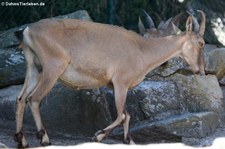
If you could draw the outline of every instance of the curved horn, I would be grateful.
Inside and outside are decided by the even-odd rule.
[[[188,11],[187,12],[192,18],[194,25],[194,32],[198,33],[199,32],[199,28],[200,28],[199,24],[197,20],[193,15],[193,14]]]
[[[174,25],[179,26],[181,17],[183,14],[183,12],[180,13],[173,18],[172,21],[174,24]]]
[[[141,9],[142,11],[145,15],[147,23],[149,29],[154,28],[155,28],[155,25],[152,19],[148,13],[143,9]]]
[[[163,24],[162,29],[162,30],[166,30],[171,22],[172,21],[172,17],[170,18]]]
[[[199,31],[199,33],[202,37],[203,36],[205,32],[206,22],[206,17],[204,12],[200,10],[196,10],[201,13],[202,20],[201,23]]]
[[[163,26],[165,22],[163,21],[161,21],[158,26],[157,28],[158,30],[162,30]]]
[[[143,35],[145,34],[146,30],[141,20],[140,15],[139,17],[138,26],[140,34]]]
[[[171,34],[180,34],[182,32],[172,21],[171,25],[172,23],[173,33]]]

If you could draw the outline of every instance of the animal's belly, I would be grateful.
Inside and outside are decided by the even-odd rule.
[[[63,83],[65,85],[75,89],[87,89],[98,88],[100,87],[108,84],[108,81],[104,79],[99,79],[92,76],[88,74],[77,71],[71,67],[68,67],[62,75],[60,76],[59,81]]]

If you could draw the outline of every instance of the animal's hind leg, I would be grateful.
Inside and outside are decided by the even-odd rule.
[[[24,54],[26,58],[27,64],[27,68],[25,81],[23,86],[22,90],[17,98],[16,104],[17,102],[16,117],[16,133],[14,138],[17,143],[18,141],[18,146],[19,148],[23,147],[27,147],[28,145],[24,136],[22,132],[22,127],[23,121],[24,111],[26,104],[28,95],[30,94],[37,84],[39,78],[39,74],[40,75],[35,67],[33,62],[34,54],[29,48],[25,47],[24,50]]]
[[[54,85],[58,79],[59,77],[64,71],[68,63],[64,63],[58,59],[58,62],[53,65],[49,59],[48,64],[49,65],[44,65],[43,68],[41,75],[40,82],[39,80],[38,84],[34,90],[29,96],[28,98],[29,100],[29,105],[31,109],[36,125],[38,131],[37,134],[38,139],[41,139],[41,145],[49,145],[50,143],[49,138],[47,132],[42,123],[39,106],[43,98],[47,95]],[[54,69],[50,68],[54,65]]]
[[[97,141],[98,142],[100,141],[107,136],[108,136],[111,131],[119,125],[122,124],[125,119],[124,109],[126,100],[127,91],[128,91],[127,87],[123,84],[115,81],[116,82],[113,82],[115,98],[115,102],[117,111],[117,117],[115,121],[110,125],[104,129],[97,132],[96,131],[94,138],[93,136],[93,141]]]
[[[44,146],[49,145],[51,144],[47,133],[42,123],[41,117],[40,114],[40,108],[39,110],[40,102],[42,101],[38,100],[34,100],[34,101],[29,102],[29,105],[31,109],[35,122],[38,132],[37,133],[37,138],[40,139],[41,139],[41,140],[40,144]]]
[[[18,148],[28,147],[27,141],[26,140],[22,131],[22,127],[24,112],[26,104],[24,99],[20,100],[18,97],[16,103],[17,104],[16,115],[16,133],[14,137],[14,139],[17,143],[18,141]]]

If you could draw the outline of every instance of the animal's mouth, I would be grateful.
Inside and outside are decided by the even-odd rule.
[[[194,67],[194,68],[190,66],[189,65],[189,70],[191,70],[194,74],[198,75],[202,75],[200,76],[205,75],[205,69],[206,68],[202,69],[198,67]]]

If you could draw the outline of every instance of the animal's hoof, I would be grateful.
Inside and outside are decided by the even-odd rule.
[[[45,134],[45,132],[42,128],[40,131],[38,131],[36,135],[38,139],[42,139],[42,138]]]
[[[97,142],[101,141],[104,137],[105,135],[105,131],[104,130],[100,130],[98,131],[94,134],[94,138],[93,136],[91,140],[93,141],[91,142]]]
[[[127,139],[122,142],[125,144],[130,144],[130,140],[128,139]]]
[[[20,143],[18,143],[17,148],[20,149],[29,148],[29,144],[23,145],[22,142]]]
[[[16,133],[14,136],[15,143],[16,142],[22,142],[23,134],[22,132],[18,132],[20,133]]]
[[[91,138],[91,142],[98,142],[97,137],[95,136]]]
[[[18,143],[17,148],[21,149],[26,148],[30,147],[29,146],[28,144],[23,141],[23,133],[22,132],[16,133],[14,136],[15,143],[16,141]]]
[[[44,143],[40,142],[41,145],[44,146],[50,146],[51,144],[51,142],[42,142]]]
[[[130,134],[128,134],[127,137],[128,138],[124,140],[123,143],[126,144],[135,144]]]

